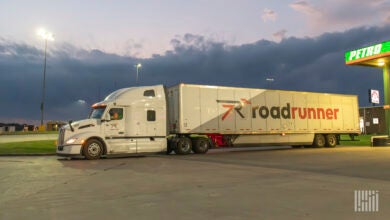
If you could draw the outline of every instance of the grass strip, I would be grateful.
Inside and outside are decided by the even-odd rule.
[[[0,136],[5,135],[24,135],[35,134],[33,135],[40,134],[58,134],[58,131],[42,131],[44,132],[38,131],[28,131],[26,132],[19,131],[15,132],[6,132],[0,133]]]
[[[340,145],[345,146],[371,146],[371,135],[363,135],[355,136],[354,140],[350,140],[352,139],[348,136],[350,135],[341,135],[340,138]]]
[[[34,141],[18,142],[4,143],[0,143],[0,155],[3,154],[53,154],[56,152],[56,148],[55,141],[53,140],[43,140],[39,141]]]

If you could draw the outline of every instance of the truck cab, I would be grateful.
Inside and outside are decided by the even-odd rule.
[[[163,152],[167,151],[167,143],[166,139],[167,133],[167,114],[165,96],[165,91],[162,85],[139,87],[134,87],[121,89],[114,92],[109,95],[102,101],[93,105],[88,119],[72,122],[61,128],[57,145],[57,155],[70,157],[82,155],[88,159],[97,159],[103,156],[119,154],[140,154],[152,152]]]

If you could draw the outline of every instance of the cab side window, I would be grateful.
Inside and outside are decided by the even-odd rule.
[[[109,113],[110,117],[110,120],[119,120],[123,119],[123,109],[121,108],[112,108],[113,109],[110,109]]]
[[[156,121],[156,111],[152,110],[147,110],[147,121]]]
[[[155,91],[153,90],[145,90],[144,92],[144,96],[149,97],[155,97]]]

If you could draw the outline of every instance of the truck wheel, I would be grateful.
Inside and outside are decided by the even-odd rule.
[[[337,139],[336,135],[332,134],[328,134],[327,136],[326,134],[326,147],[328,147],[332,148],[336,147],[337,143]]]
[[[189,138],[185,137],[182,137],[177,140],[175,149],[174,150],[176,154],[184,155],[187,154],[191,153],[192,145],[191,140]]]
[[[200,154],[205,154],[208,150],[210,146],[209,141],[208,139],[204,138],[199,138],[194,140],[192,149],[195,153]]]
[[[101,156],[103,150],[103,146],[101,142],[95,139],[89,139],[83,147],[83,155],[84,155],[86,159],[91,160],[99,159]]]
[[[320,134],[316,134],[314,138],[313,145],[313,147],[320,148],[324,147],[326,143],[326,141],[324,135]]]

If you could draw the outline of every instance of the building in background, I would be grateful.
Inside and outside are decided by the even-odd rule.
[[[385,110],[383,106],[374,106],[370,107],[362,107],[359,109],[360,123],[360,127],[362,134],[386,134],[386,126],[385,115],[385,111],[389,111],[390,110]]]
[[[15,132],[16,130],[16,126],[1,126],[0,129],[0,134],[3,133]]]
[[[47,123],[46,130],[49,131],[58,131],[60,127],[66,124],[65,122],[59,121],[50,121],[48,122]]]

